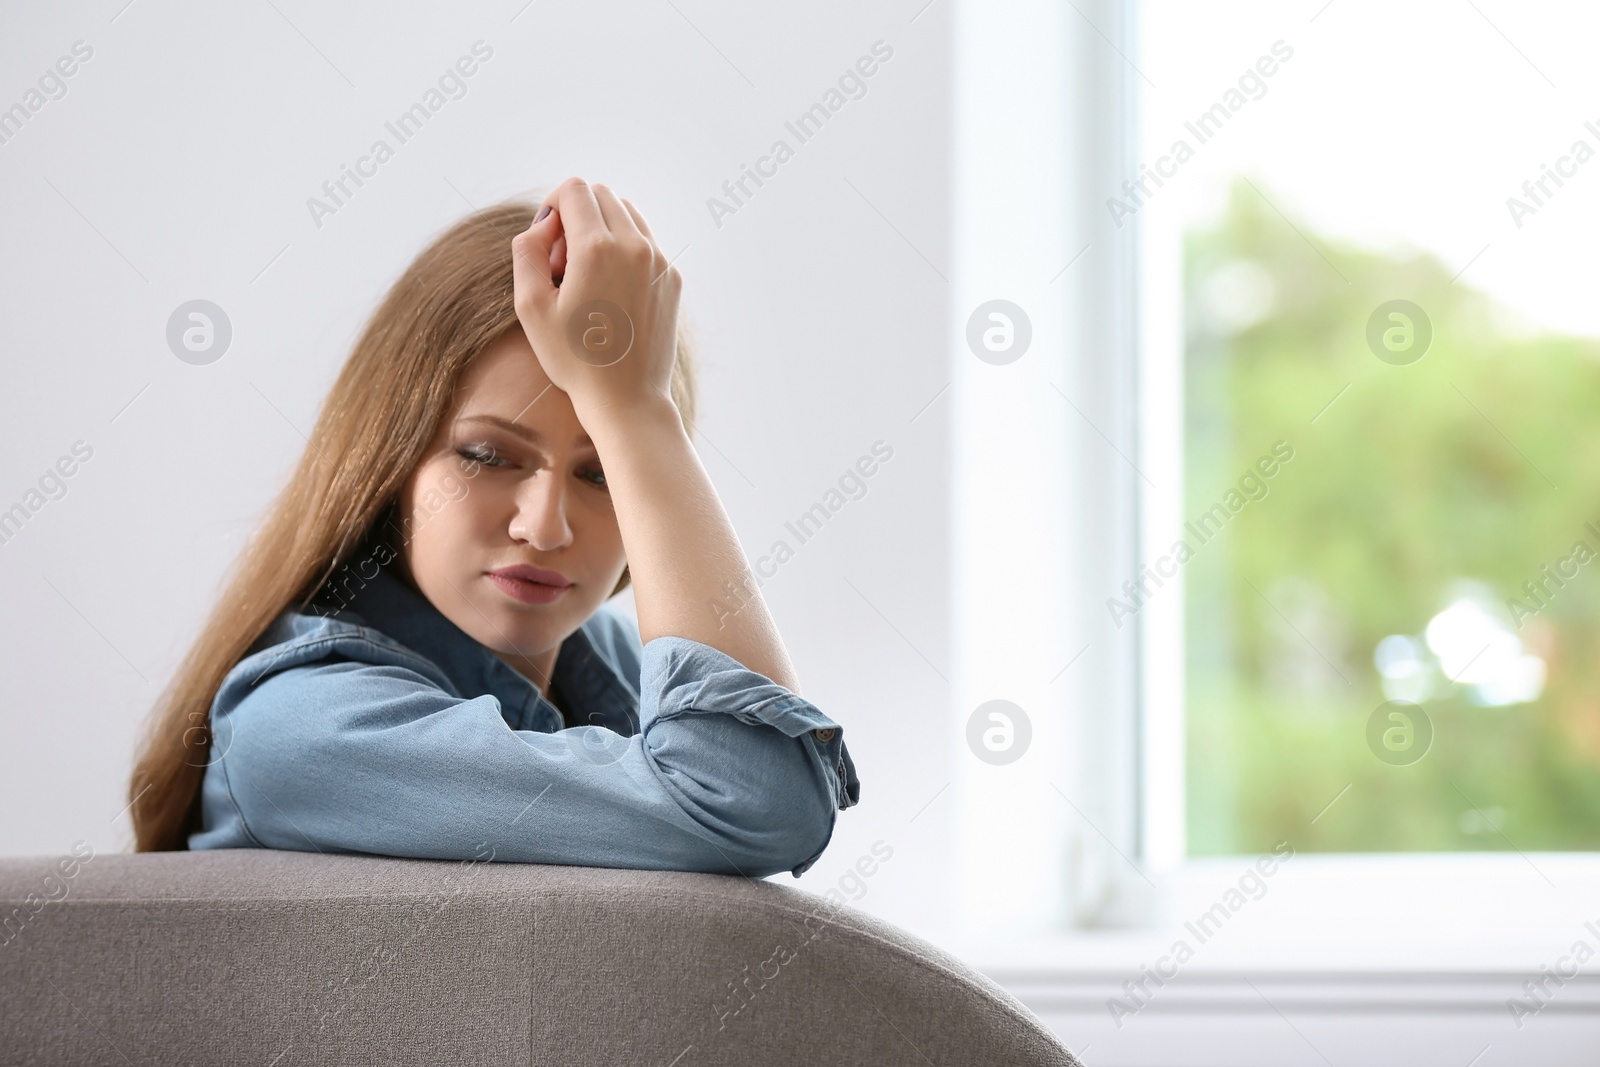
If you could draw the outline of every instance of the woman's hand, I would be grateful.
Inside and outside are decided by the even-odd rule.
[[[617,199],[608,187],[573,177],[562,183],[545,201],[546,214],[513,240],[514,300],[517,316],[544,371],[556,387],[569,394],[581,421],[586,410],[599,412],[670,400],[670,376],[676,353],[677,313],[682,277],[655,242],[642,216],[628,201]]]

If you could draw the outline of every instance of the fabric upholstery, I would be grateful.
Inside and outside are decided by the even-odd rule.
[[[712,874],[227,849],[217,851],[93,855],[63,880],[57,858],[0,859],[0,1064],[250,1063],[276,1067],[320,1063],[731,1065],[1080,1065],[1016,998],[949,954],[879,919],[783,885]]]

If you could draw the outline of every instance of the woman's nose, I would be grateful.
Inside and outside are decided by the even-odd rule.
[[[549,551],[566,546],[572,539],[572,533],[565,517],[565,502],[566,488],[563,479],[552,470],[543,469],[522,482],[517,491],[517,505],[510,532],[513,537],[527,542],[540,551]]]

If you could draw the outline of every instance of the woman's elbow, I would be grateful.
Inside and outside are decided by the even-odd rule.
[[[744,844],[746,852],[758,859],[763,872],[756,877],[786,872],[802,872],[816,860],[830,842],[837,816],[837,807],[831,794],[821,783],[773,790],[764,798],[760,820],[752,820]]]

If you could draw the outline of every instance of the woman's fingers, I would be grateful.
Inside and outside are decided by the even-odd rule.
[[[673,269],[671,260],[666,257],[664,251],[656,242],[641,212],[627,199],[620,201],[625,206],[641,233],[651,245],[655,253],[655,259],[661,266],[661,270],[653,276],[652,281],[658,280],[661,274]]]
[[[590,185],[581,178],[574,176],[560,184],[546,203],[560,216],[560,222],[569,244],[580,241],[586,235],[597,232],[604,233],[610,228]]]
[[[607,226],[614,237],[624,241],[646,240],[635,224],[632,216],[608,187],[602,184],[595,184],[591,188],[602,212]]]
[[[629,200],[623,198],[621,202],[632,218],[634,223],[643,236],[654,243],[653,234],[642,215]]]
[[[517,289],[540,303],[560,285],[568,271],[571,250],[582,244],[585,234],[603,233],[621,244],[649,250],[652,261],[671,268],[642,215],[629,201],[618,198],[608,186],[573,176],[564,181],[546,196],[530,228],[513,242]],[[542,284],[533,284],[534,274]],[[653,274],[652,285],[660,276]]]
[[[565,234],[558,236],[551,247],[550,258],[550,269],[553,282],[558,286],[565,273],[567,264],[566,243]]]
[[[655,242],[640,213],[627,201],[616,198],[609,188],[603,185],[597,185],[593,187],[614,235],[630,243],[635,243],[649,250],[652,266],[652,285],[670,265],[664,253]],[[613,210],[619,221],[613,222]]]
[[[552,273],[558,246],[563,270],[565,265],[564,238],[562,234],[559,217],[552,211],[512,238],[514,285],[519,303],[524,300],[539,300],[552,291],[560,273]]]

